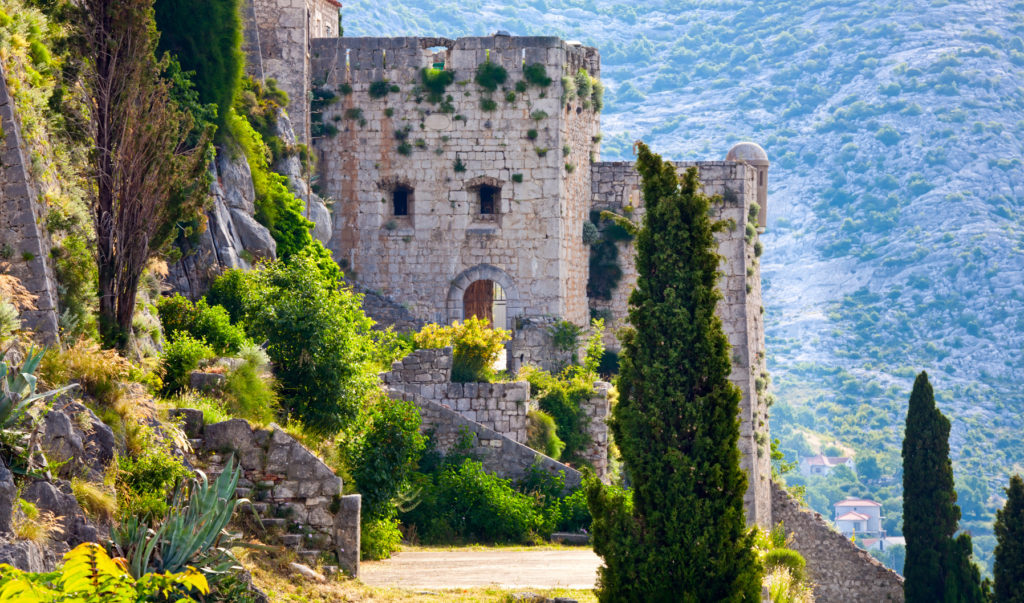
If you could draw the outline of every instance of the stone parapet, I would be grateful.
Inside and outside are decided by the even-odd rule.
[[[813,583],[815,600],[821,603],[904,602],[903,577],[886,567],[832,528],[818,513],[804,508],[779,485],[772,482],[771,494],[772,514],[774,521],[782,523],[788,536],[792,539],[788,546],[799,552],[806,560],[808,573]]]
[[[519,480],[527,476],[531,467],[538,467],[553,474],[564,473],[566,487],[571,490],[581,485],[582,479],[580,472],[460,414],[448,406],[416,394],[393,390],[388,392],[392,398],[413,401],[420,411],[423,431],[432,434],[434,445],[444,454],[465,443],[469,435],[468,449],[460,447],[460,451],[467,452],[480,460],[485,470],[506,479]]]

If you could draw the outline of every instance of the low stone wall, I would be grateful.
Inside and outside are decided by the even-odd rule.
[[[793,539],[789,546],[802,554],[806,560],[808,572],[814,584],[815,601],[824,603],[904,601],[903,578],[879,562],[836,531],[817,513],[805,508],[777,484],[772,483],[772,517],[775,522],[782,522],[788,535]]]
[[[528,382],[494,383],[449,383],[452,359],[451,347],[440,349],[424,349],[415,351],[404,359],[393,363],[391,371],[382,375],[382,381],[391,389],[417,395],[447,405],[467,418],[520,443],[526,443],[527,414],[529,409],[529,386]]]
[[[186,430],[190,437],[201,440],[196,449],[207,452],[205,459],[211,474],[218,474],[228,459],[228,453],[233,453],[242,466],[244,479],[239,482],[239,495],[248,497],[291,528],[303,534],[305,541],[300,543],[305,552],[312,553],[325,549],[337,553],[339,565],[354,576],[359,574],[360,495],[342,496],[342,480],[325,464],[296,440],[273,424],[269,429],[253,429],[245,420],[236,419],[203,426],[201,412],[179,410],[176,414],[183,416]]]
[[[579,486],[583,480],[580,472],[507,437],[475,421],[470,420],[451,408],[422,396],[396,390],[388,390],[391,398],[410,400],[418,406],[422,418],[421,431],[432,432],[435,444],[440,452],[448,452],[469,433],[474,437],[469,452],[481,461],[485,470],[507,479],[518,480],[524,478],[530,466],[536,465],[554,474],[564,471],[566,487],[571,489]]]

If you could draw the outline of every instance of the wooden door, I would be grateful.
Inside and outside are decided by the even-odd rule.
[[[493,327],[493,281],[487,280],[479,280],[472,283],[466,290],[464,296],[464,317],[467,319],[472,316],[482,319],[487,319]]]

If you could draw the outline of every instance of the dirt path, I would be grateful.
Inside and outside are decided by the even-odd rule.
[[[601,564],[600,558],[587,548],[574,549],[502,550],[457,550],[413,551],[396,553],[390,560],[375,562],[362,562],[360,570],[360,579],[367,585],[380,587],[421,588],[464,588],[493,585],[505,588],[556,588],[589,589],[594,587],[597,569]]]

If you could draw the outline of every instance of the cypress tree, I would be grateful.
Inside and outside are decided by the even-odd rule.
[[[933,391],[926,374],[922,371],[915,381],[909,403],[902,453],[903,461],[903,532],[906,539],[905,594],[907,603],[971,602],[984,600],[979,570],[971,561],[972,548],[970,535],[964,534],[954,538],[960,516],[955,489],[948,442],[950,423],[936,406]]]
[[[1006,490],[1007,500],[1003,508],[997,512],[994,530],[998,543],[995,549],[994,578],[994,602],[999,603],[1024,603],[1024,481],[1019,474],[1011,478],[1009,486]]]
[[[731,369],[729,346],[714,308],[721,297],[716,287],[720,259],[713,233],[725,225],[709,220],[709,198],[700,192],[697,170],[691,167],[680,182],[675,169],[640,143],[637,163],[647,215],[636,237],[638,280],[630,299],[629,319],[633,329],[624,333],[620,378],[620,399],[609,422],[632,483],[632,497],[602,487],[595,479],[588,482],[588,500],[594,519],[592,530],[595,551],[605,559],[599,580],[599,599],[605,601],[758,601],[761,595],[761,569],[752,550],[752,533],[746,528],[743,501],[747,480],[740,467],[738,410],[742,393],[728,379]]]

